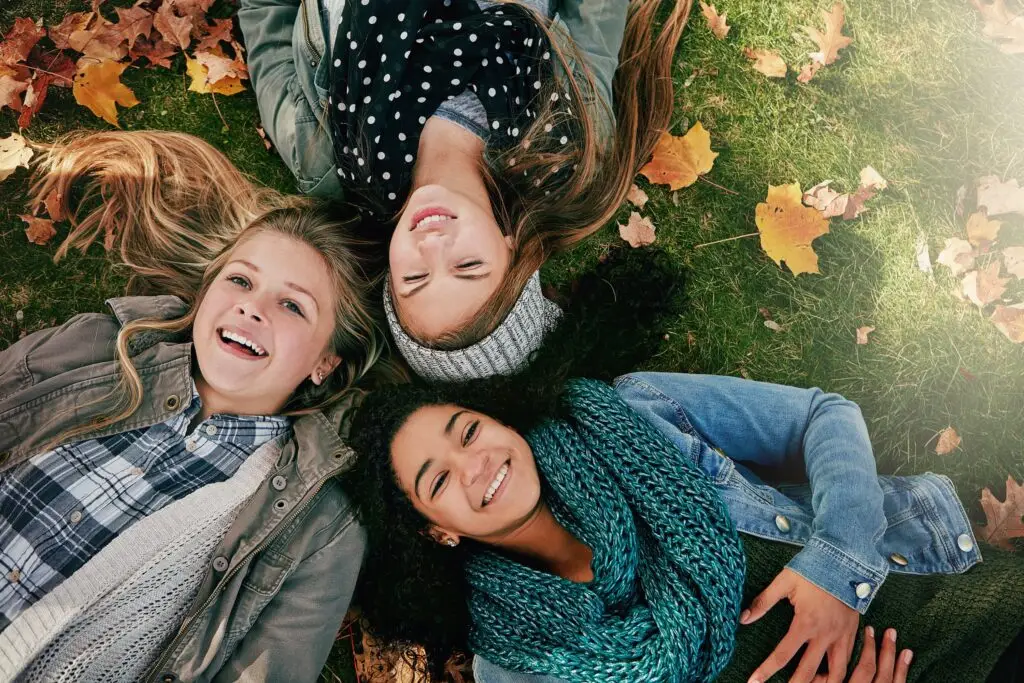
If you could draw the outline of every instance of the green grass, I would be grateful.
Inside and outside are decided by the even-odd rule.
[[[915,242],[923,234],[934,258],[947,236],[962,236],[964,219],[954,212],[956,189],[985,174],[1024,180],[1024,56],[1005,56],[980,37],[981,22],[967,0],[869,0],[847,4],[847,32],[855,42],[808,85],[766,78],[752,71],[740,51],[746,46],[774,49],[798,69],[812,48],[799,26],[817,24],[832,0],[718,0],[734,28],[725,41],[715,41],[696,12],[677,53],[677,98],[672,132],[679,134],[699,119],[711,133],[713,147],[721,154],[707,178],[738,193],[734,196],[702,182],[678,192],[678,206],[665,189],[643,185],[652,199],[644,211],[658,225],[658,243],[689,267],[689,308],[670,328],[664,350],[646,364],[653,369],[734,374],[837,391],[861,403],[872,434],[881,471],[905,474],[930,470],[951,475],[965,500],[974,501],[986,485],[1001,496],[1006,475],[1024,478],[1024,346],[1011,344],[972,306],[952,296],[955,280],[941,267],[932,277],[916,269]],[[99,309],[104,297],[116,294],[123,281],[106,267],[100,251],[52,264],[54,248],[27,244],[21,223],[26,175],[21,171],[3,185],[0,215],[0,343],[8,344],[24,332],[57,323],[76,311]],[[859,220],[832,223],[831,233],[815,241],[822,275],[792,276],[766,258],[755,237],[694,249],[696,245],[755,231],[754,210],[769,185],[799,181],[803,189],[828,178],[844,189],[854,188],[860,168],[871,163],[890,183]],[[124,79],[143,103],[121,114],[125,130],[149,127],[183,130],[210,139],[246,171],[277,188],[291,187],[284,165],[265,150],[255,132],[258,116],[251,92],[217,100],[228,130],[208,97],[187,92],[181,65],[177,72],[128,70]],[[40,141],[78,126],[105,127],[65,92],[57,92],[27,132]],[[546,276],[561,285],[592,265],[605,247],[620,241],[612,225],[579,250],[550,264]],[[13,0],[0,9],[0,28],[7,28],[15,16],[59,18],[68,7],[45,0]],[[961,449],[946,457],[933,454],[935,434],[951,423],[964,438]],[[877,327],[867,347],[854,344],[854,330],[863,324]],[[325,680],[345,679],[345,643]],[[1014,217],[1003,231],[1024,245],[1024,218]],[[784,329],[779,334],[764,327],[758,308],[767,307]],[[15,129],[14,115],[0,111],[0,136]]]

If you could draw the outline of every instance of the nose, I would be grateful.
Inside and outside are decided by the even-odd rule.
[[[463,485],[468,487],[474,484],[480,477],[485,476],[488,470],[489,458],[485,453],[474,450],[465,453],[462,460],[460,475]]]
[[[451,240],[450,236],[441,232],[427,232],[420,240],[418,244],[418,248],[422,257],[428,261],[433,261],[439,259],[444,253]]]
[[[239,302],[236,306],[236,312],[243,317],[248,318],[256,322],[262,322],[264,318],[261,310],[261,306],[254,296]]]

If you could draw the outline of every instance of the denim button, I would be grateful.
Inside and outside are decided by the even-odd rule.
[[[957,544],[961,551],[965,552],[969,552],[974,549],[974,544],[972,539],[970,535],[965,533],[958,536],[957,540]]]
[[[861,599],[864,599],[870,596],[872,591],[872,586],[868,583],[864,582],[858,584],[855,589],[857,597]]]
[[[907,566],[908,562],[907,558],[899,553],[893,552],[889,557],[890,561],[900,566]]]
[[[223,556],[219,556],[214,559],[213,563],[213,567],[215,571],[221,572],[225,571],[229,564],[227,559]]]
[[[788,518],[780,514],[775,517],[775,524],[781,533],[788,533],[791,528]]]
[[[271,483],[272,487],[277,491],[281,491],[285,489],[287,484],[287,480],[284,476],[278,475],[272,478]]]

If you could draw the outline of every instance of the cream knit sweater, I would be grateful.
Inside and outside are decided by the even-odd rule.
[[[169,639],[176,633],[209,568],[213,553],[242,506],[268,476],[280,452],[281,440],[274,440],[255,451],[229,480],[204,487],[130,526],[74,574],[18,616],[0,635],[0,681],[61,683],[75,681],[133,682],[141,680]]]

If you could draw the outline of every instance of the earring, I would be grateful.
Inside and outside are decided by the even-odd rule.
[[[323,372],[324,371],[317,371],[317,375],[318,381],[322,383],[324,380],[325,376]]]
[[[453,548],[457,546],[458,545],[458,541],[453,538],[448,538],[443,542],[449,547]]]

